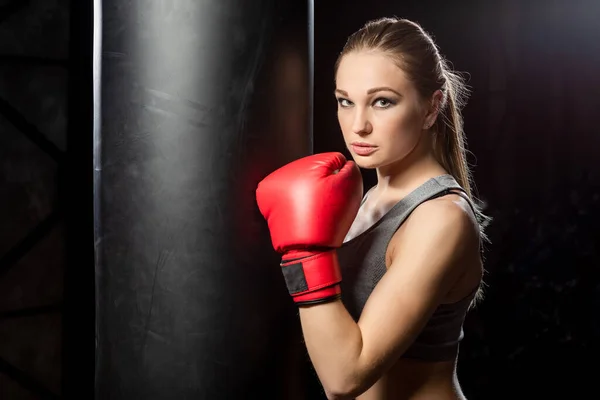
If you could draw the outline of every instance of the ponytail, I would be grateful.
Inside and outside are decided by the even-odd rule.
[[[480,254],[484,260],[484,244],[490,241],[484,230],[491,222],[491,218],[483,213],[483,207],[473,193],[472,178],[467,159],[466,139],[463,127],[462,108],[466,102],[468,91],[461,76],[448,70],[443,62],[445,81],[445,91],[440,114],[434,126],[434,154],[438,161],[456,180],[465,191],[470,199],[479,226],[480,236]],[[480,286],[470,307],[474,307],[484,299],[484,281]]]
[[[433,128],[434,136],[434,153],[437,159],[440,163],[457,181],[472,200],[471,178],[466,157],[466,141],[463,126],[463,122],[461,111],[467,91],[460,76],[454,73],[446,71],[444,74],[446,78],[444,94],[444,99],[441,106],[440,114],[436,123]]]
[[[472,201],[477,219],[479,223],[482,237],[485,241],[489,241],[483,229],[491,222],[491,218],[483,214],[481,206],[473,193],[472,177],[467,159],[466,139],[463,127],[462,108],[466,102],[468,91],[463,79],[459,74],[450,71],[443,65],[445,78],[444,95],[439,116],[433,128],[434,136],[434,154],[438,161],[456,180]]]

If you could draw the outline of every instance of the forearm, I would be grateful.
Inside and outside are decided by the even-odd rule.
[[[311,307],[300,307],[300,317],[306,346],[312,362],[326,392],[333,398],[342,398],[346,395],[356,395],[355,391],[362,391],[364,386],[368,384],[369,378],[362,358],[363,354],[363,342],[361,330],[358,325],[352,318],[340,300]]]

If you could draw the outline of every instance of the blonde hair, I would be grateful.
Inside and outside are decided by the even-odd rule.
[[[461,75],[452,71],[430,35],[418,24],[407,19],[391,18],[382,18],[368,22],[360,29],[349,37],[335,64],[335,74],[344,55],[358,51],[380,51],[392,58],[414,84],[423,99],[430,99],[435,92],[441,90],[443,98],[439,106],[439,114],[431,129],[434,141],[434,154],[439,163],[453,176],[472,201],[483,238],[483,229],[491,219],[482,213],[473,193],[474,186],[466,155],[466,142],[461,111],[466,102],[469,92]]]

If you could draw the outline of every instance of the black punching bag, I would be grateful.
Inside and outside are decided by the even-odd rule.
[[[309,33],[313,16],[308,2],[293,0],[132,0],[107,0],[96,3],[96,126],[94,131],[96,292],[96,399],[207,399],[294,398],[285,389],[305,399],[300,389],[306,387],[303,376],[307,376],[305,349],[299,348],[297,313],[286,290],[265,223],[256,206],[255,189],[258,182],[279,166],[311,153],[310,114],[311,59]]]

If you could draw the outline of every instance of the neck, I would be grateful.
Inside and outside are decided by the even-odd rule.
[[[378,191],[385,192],[390,191],[407,193],[419,186],[430,178],[448,173],[438,162],[430,148],[423,149],[417,146],[409,155],[398,161],[377,169],[377,177],[378,181],[377,186]]]

